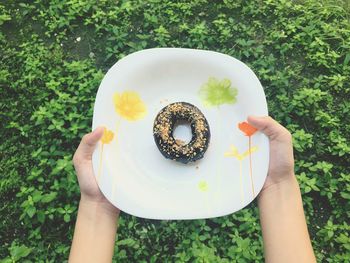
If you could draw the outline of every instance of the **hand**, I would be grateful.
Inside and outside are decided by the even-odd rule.
[[[292,137],[289,131],[269,116],[264,117],[248,116],[248,123],[255,127],[269,138],[270,142],[270,157],[268,173],[265,183],[263,187],[262,191],[270,187],[295,178],[294,173],[294,161],[293,154]]]
[[[98,142],[101,138],[104,131],[104,127],[100,127],[88,134],[84,135],[77,150],[74,155],[73,160],[81,192],[81,198],[78,211],[77,218],[69,260],[70,263],[81,262],[112,262],[114,251],[118,219],[120,210],[112,205],[104,196],[99,189],[94,174],[92,164],[92,154]]]
[[[292,137],[289,131],[270,117],[252,117],[248,117],[248,122],[269,137],[270,143],[270,159],[268,173],[264,186],[258,197],[258,203],[264,243],[265,259],[266,262],[316,262],[309,236],[305,219],[301,195],[298,183],[294,174],[294,161],[293,154]]]
[[[113,212],[118,212],[119,214],[119,209],[113,206],[105,197],[100,190],[98,186],[95,178],[93,169],[92,164],[92,155],[95,148],[98,142],[101,138],[104,131],[104,127],[98,127],[92,132],[88,134],[84,135],[73,157],[73,161],[74,165],[76,171],[81,193],[81,202],[97,205],[104,207]]]

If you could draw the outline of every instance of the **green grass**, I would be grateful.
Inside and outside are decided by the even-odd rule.
[[[350,260],[350,244],[348,219],[350,215],[350,173],[349,169],[350,147],[350,44],[349,1],[228,0],[218,1],[195,0],[191,1],[122,1],[102,0],[36,1],[6,1],[0,5],[0,95],[0,175],[0,223],[0,257],[5,262],[61,262],[67,259],[76,216],[79,192],[71,159],[82,135],[90,130],[94,99],[100,82],[109,67],[126,55],[141,49],[156,47],[184,47],[219,51],[242,60],[254,70],[264,86],[270,114],[292,131],[295,149],[296,172],[300,185],[313,245],[319,262],[346,262]],[[188,221],[164,221],[144,220],[122,213],[114,261],[120,262],[263,262],[262,241],[256,202],[237,213],[217,219]]]

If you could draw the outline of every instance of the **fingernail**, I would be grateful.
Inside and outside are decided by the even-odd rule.
[[[254,115],[249,115],[247,119],[247,120],[250,119],[256,119],[259,117]]]
[[[105,128],[102,126],[100,126],[96,128],[92,131],[92,134],[96,134],[103,131]]]

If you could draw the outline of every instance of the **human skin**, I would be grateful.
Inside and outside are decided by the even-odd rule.
[[[69,258],[69,262],[82,262],[86,263],[93,262],[111,262],[112,260],[117,229],[117,221],[119,216],[120,210],[112,205],[104,196],[99,189],[95,178],[92,166],[92,155],[97,143],[102,138],[104,127],[99,127],[91,133],[85,135],[82,139],[74,155],[73,160],[80,188],[81,194],[77,218],[72,245]]]
[[[258,202],[263,238],[265,257],[265,261],[269,263],[281,262],[288,263],[303,263],[316,262],[307,228],[299,186],[294,173],[294,163],[292,141],[292,137],[289,131],[270,117],[262,117],[248,116],[248,122],[255,127],[269,138],[270,152],[270,158],[267,178],[262,190],[258,197]]]
[[[294,173],[294,160],[291,134],[282,126],[270,117],[262,117],[250,116],[247,121],[270,139],[270,159],[268,173],[264,186],[258,197],[258,202],[264,245],[265,261],[269,263],[281,262],[292,263],[316,262],[307,229],[299,186]],[[73,160],[81,192],[81,197],[71,250],[68,262],[111,262],[113,257],[117,226],[120,210],[112,205],[101,193],[96,182],[92,166],[92,154],[103,133],[103,127],[99,127],[92,132],[84,136],[74,155]]]

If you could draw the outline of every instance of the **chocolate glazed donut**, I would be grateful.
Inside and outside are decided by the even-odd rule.
[[[202,112],[195,106],[186,102],[177,102],[168,105],[161,110],[156,117],[153,128],[153,133],[156,145],[164,157],[186,164],[201,159],[209,146],[210,138],[210,131],[208,122]],[[190,142],[186,144],[180,140],[176,140],[173,136],[173,132],[176,125],[179,121],[189,122],[192,132],[192,138]]]

